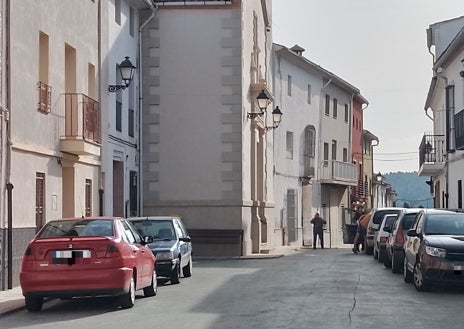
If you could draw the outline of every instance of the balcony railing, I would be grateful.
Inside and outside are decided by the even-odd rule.
[[[357,198],[364,198],[368,197],[368,182],[366,182],[362,180],[358,180],[357,186],[354,186],[352,192],[353,190],[353,196]]]
[[[230,4],[234,1],[232,0],[155,0],[153,1],[157,4],[166,5],[211,5]]]
[[[42,112],[46,113],[50,113],[51,109],[51,96],[52,88],[46,84],[44,83],[39,81],[37,84],[38,90],[38,102],[37,109]]]
[[[322,171],[321,177],[322,183],[329,184],[336,184],[341,185],[356,186],[358,183],[357,165],[340,161],[332,160],[327,160],[323,162]]]
[[[65,135],[62,139],[62,151],[64,151],[79,155],[84,154],[100,155],[101,132],[100,123],[100,118],[99,103],[84,94],[72,93],[64,93],[65,105]]]
[[[436,173],[444,168],[445,158],[445,135],[427,135],[427,134],[423,136],[419,149],[419,175],[428,176],[432,175]]]
[[[84,94],[66,93],[65,95],[65,137],[79,138],[96,143],[101,143],[100,121],[99,103]]]

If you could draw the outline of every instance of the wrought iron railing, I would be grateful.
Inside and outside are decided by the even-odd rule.
[[[52,89],[51,87],[44,83],[39,81],[37,84],[38,90],[38,100],[37,109],[42,112],[46,113],[50,113],[51,111],[51,93]]]
[[[98,102],[89,97],[84,94],[74,93],[64,93],[65,101],[65,137],[80,138],[85,140],[97,143],[101,142],[100,114]]]
[[[421,142],[419,149],[419,166],[421,166],[425,163],[441,163],[445,161],[445,135],[424,135]]]

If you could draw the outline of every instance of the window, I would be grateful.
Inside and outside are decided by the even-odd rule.
[[[307,89],[307,103],[310,104],[311,104],[312,99],[312,95],[311,86],[312,85],[308,84]]]
[[[291,96],[292,94],[292,76],[290,75],[288,75],[288,96]]]
[[[117,131],[122,132],[122,103],[118,101],[116,101],[116,129]]]
[[[88,179],[86,179],[85,182],[85,216],[88,217],[92,215],[92,180]]]
[[[130,9],[129,24],[130,32],[130,36],[134,37],[135,23],[135,12],[133,8],[131,6]]]
[[[462,191],[462,180],[458,180],[458,208],[461,209],[462,207],[462,200],[463,196]]]
[[[455,134],[456,144],[456,148],[459,150],[464,150],[464,110],[462,110],[454,116]]]
[[[122,89],[116,92],[116,108],[115,112],[116,118],[116,129],[117,131],[122,132]],[[115,74],[116,72],[116,84],[121,85],[122,83],[122,79],[120,74],[119,73],[119,65],[116,65]]]
[[[338,104],[338,102],[336,98],[334,98],[333,101],[333,118],[335,118],[336,120],[338,113],[338,108],[337,110]]]
[[[134,137],[134,124],[135,124],[134,120],[134,116],[135,116],[133,108],[134,108],[134,84],[129,85],[129,91],[128,110],[128,136],[133,137]]]
[[[49,37],[47,34],[40,32],[39,35],[39,60],[38,95],[38,104],[37,109],[44,113],[50,113],[51,109],[51,88],[48,84],[49,76]]]
[[[115,22],[119,25],[121,25],[121,0],[115,0]]]
[[[293,132],[287,131],[286,134],[286,155],[287,159],[293,159]]]
[[[324,162],[324,166],[326,166],[327,168],[329,161],[329,145],[328,143],[324,143],[324,152],[323,156]]]
[[[46,174],[37,172],[36,175],[36,231],[39,231],[45,224],[45,175]]]
[[[314,126],[308,126],[305,128],[304,149],[304,176],[315,176],[314,156],[315,158],[315,145],[316,137],[315,130]]]
[[[332,160],[337,160],[337,142],[336,140],[332,140]]]
[[[348,162],[348,152],[347,148],[343,148],[343,162]]]
[[[287,214],[288,236],[288,242],[292,242],[297,240],[298,225],[297,224],[297,191],[294,189],[288,189],[287,192]]]
[[[344,119],[346,123],[348,123],[349,117],[349,109],[348,104],[345,104],[345,112]]]
[[[330,96],[326,94],[325,97],[325,115],[330,115]]]
[[[446,152],[452,152],[455,150],[453,137],[454,135],[454,124],[451,119],[454,118],[455,104],[455,90],[454,85],[450,85],[446,87],[446,110],[445,114],[446,124]]]
[[[134,137],[134,110],[130,109],[128,111],[128,134],[130,137]]]

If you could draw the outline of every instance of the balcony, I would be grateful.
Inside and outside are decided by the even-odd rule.
[[[185,5],[196,5],[194,6],[203,5],[217,5],[228,4],[232,4],[233,0],[153,0],[155,4],[160,5],[170,5],[174,6]]]
[[[421,142],[419,149],[419,176],[432,176],[437,174],[442,171],[445,167],[446,156],[445,151],[445,135],[424,135]]]
[[[352,194],[354,198],[359,199],[364,199],[368,197],[368,181],[358,180],[357,185],[353,187]]]
[[[64,94],[65,104],[65,136],[61,136],[61,151],[77,155],[89,155],[100,156],[101,148],[100,111],[98,102],[83,94],[69,93]]]
[[[323,162],[321,173],[321,184],[331,184],[349,186],[357,186],[358,182],[357,165],[349,163],[333,160],[327,160]]]

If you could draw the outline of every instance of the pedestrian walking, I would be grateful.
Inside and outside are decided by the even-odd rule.
[[[313,249],[316,249],[317,243],[317,237],[319,237],[319,240],[321,249],[325,248],[324,247],[323,230],[323,225],[327,224],[326,223],[326,220],[320,216],[318,212],[316,212],[314,216],[311,220],[311,222],[313,225]]]
[[[367,228],[371,215],[370,213],[366,213],[368,214],[363,214],[358,220],[358,222],[356,234],[354,240],[354,245],[352,249],[353,252],[356,253],[360,252],[359,246],[360,247],[361,245],[362,250],[364,250],[365,236],[366,238]]]

